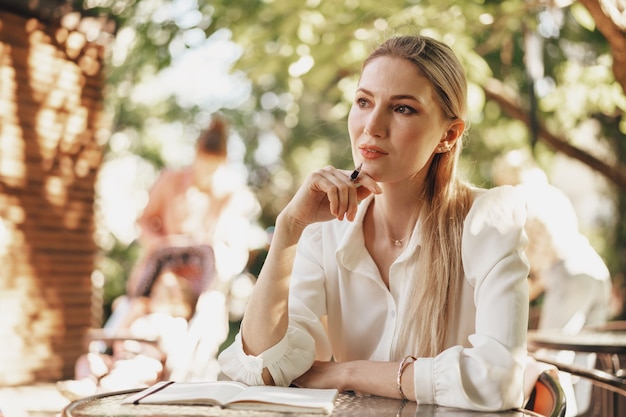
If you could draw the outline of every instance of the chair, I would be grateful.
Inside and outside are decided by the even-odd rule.
[[[155,281],[161,272],[167,268],[175,270],[177,274],[183,276],[189,283],[192,288],[194,293],[198,296],[208,287],[216,275],[215,262],[215,256],[212,247],[208,245],[199,245],[195,246],[172,246],[159,249],[151,253],[145,262],[136,284],[129,289],[129,296],[149,296],[152,287]]]
[[[538,377],[528,401],[524,408],[531,411],[546,417],[564,417],[566,410],[566,401],[565,394],[558,380],[557,374],[553,371],[543,371]]]

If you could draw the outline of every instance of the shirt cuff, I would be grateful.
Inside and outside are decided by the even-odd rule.
[[[243,349],[243,345],[240,332],[238,333],[233,343],[218,355],[218,361],[222,372],[231,379],[237,381],[242,382],[248,385],[265,385],[262,378],[263,360],[259,357],[246,354]]]
[[[276,344],[268,349],[260,355],[264,368],[267,367],[274,381],[274,385],[279,386],[288,386],[292,381],[284,381],[284,373],[280,371],[278,364],[281,359],[286,356],[289,346],[288,338],[285,337]]]
[[[433,379],[433,358],[419,358],[414,363],[414,377],[415,395],[417,403],[428,404],[435,404],[435,397]]]

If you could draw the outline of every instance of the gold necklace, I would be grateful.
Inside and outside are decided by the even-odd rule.
[[[405,238],[400,239],[396,239],[390,236],[388,231],[384,224],[383,223],[384,232],[393,243],[396,248],[401,248],[403,245]]]
[[[402,248],[404,243],[405,238],[400,239],[396,239],[390,236],[390,235],[386,226],[384,222],[381,222],[382,227],[384,231],[387,236],[393,243],[396,248]]]
[[[396,247],[398,247],[398,248],[403,246],[403,243],[404,239],[396,239],[390,238],[393,242]]]

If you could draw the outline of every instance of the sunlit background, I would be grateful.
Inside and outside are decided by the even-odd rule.
[[[626,150],[625,94],[612,69],[614,59],[607,41],[588,9],[581,2],[508,0],[499,2],[441,1],[371,0],[267,0],[235,2],[228,0],[87,0],[71,2],[56,0],[25,3],[11,0],[15,8],[59,6],[62,27],[53,29],[27,16],[20,20],[6,14],[1,22],[0,65],[0,258],[14,261],[19,254],[26,261],[14,270],[0,264],[5,287],[2,309],[19,311],[33,326],[26,328],[13,315],[3,314],[7,329],[19,328],[19,340],[8,348],[13,351],[24,350],[23,340],[52,323],[62,328],[87,326],[64,310],[63,300],[71,297],[71,309],[94,304],[93,320],[104,320],[111,301],[121,292],[138,252],[136,218],[147,202],[147,191],[163,167],[180,167],[192,161],[194,141],[217,111],[230,121],[229,159],[239,181],[249,183],[263,209],[251,248],[264,246],[273,220],[308,172],[328,164],[352,168],[346,121],[362,60],[374,45],[391,34],[420,32],[444,40],[456,51],[467,71],[469,84],[470,128],[461,165],[462,174],[479,186],[493,187],[496,163],[507,154],[513,164],[531,157],[573,202],[583,231],[607,261],[618,284],[626,265],[626,209],[624,169]],[[49,283],[72,279],[79,266],[88,267],[91,282],[55,287]],[[52,335],[54,348],[61,351],[64,341],[78,335]],[[33,100],[39,108],[15,105],[21,95]],[[19,291],[22,297],[36,301],[24,308],[11,291]],[[42,245],[43,258],[28,258],[34,245]],[[103,120],[91,120],[101,102]],[[37,130],[34,136],[22,137],[25,126]],[[58,261],[63,248],[70,260]],[[85,299],[92,285],[95,298]],[[104,315],[94,312],[104,305]]]
[[[98,188],[101,225],[124,245],[130,245],[138,234],[134,221],[146,202],[146,191],[160,168],[135,152],[138,139],[144,148],[156,149],[163,165],[175,167],[189,163],[193,155],[193,143],[200,128],[207,124],[211,114],[218,111],[244,109],[251,105],[252,82],[242,69],[233,69],[245,48],[232,40],[232,32],[226,28],[219,29],[207,37],[202,22],[208,18],[199,11],[200,6],[196,0],[144,1],[139,4],[136,16],[150,16],[155,28],[173,21],[182,31],[170,41],[167,33],[154,29],[155,43],[166,43],[173,62],[161,70],[142,74],[137,83],[130,85],[123,83],[112,88],[128,90],[124,93],[132,104],[148,108],[171,97],[184,109],[194,109],[194,122],[160,119],[157,115],[147,118],[139,139],[136,131],[116,131],[109,138],[109,149],[99,177]],[[546,168],[553,183],[566,192],[571,199],[579,216],[582,228],[592,234],[614,214],[606,181],[583,164],[566,157],[558,155],[550,157]],[[293,85],[316,64],[307,50],[306,41],[315,42],[316,36],[303,18],[298,34],[303,42],[296,48],[299,58],[288,67]],[[253,157],[258,166],[278,165],[283,148],[281,139],[270,130],[260,135]],[[138,35],[133,26],[125,26],[117,34],[111,46],[111,66],[124,66]],[[330,162],[330,151],[322,142],[315,143],[319,137],[312,131],[308,139],[313,146],[296,153],[296,157],[309,171]],[[537,12],[537,34],[544,38],[558,38],[565,16],[557,7]],[[570,137],[576,145],[593,152],[597,145],[597,126],[592,122],[578,126]],[[245,166],[246,144],[233,128],[229,149],[230,161],[240,167],[241,174],[248,179],[249,172]],[[304,94],[302,86],[290,87],[292,98],[269,91],[257,98],[262,108],[270,110],[280,106],[281,100],[295,102],[295,94]],[[339,87],[345,100],[331,110],[339,124],[344,122],[355,78],[340,81]],[[535,70],[537,95],[541,98],[555,92],[556,86],[551,76],[546,76],[541,64]],[[470,84],[473,124],[483,121],[484,94],[478,85]],[[384,33],[391,29],[389,22],[379,18],[373,22],[373,30]],[[373,37],[369,29],[355,30],[355,37],[367,41]],[[309,1],[311,26],[325,16],[314,17],[316,2]],[[482,12],[480,19],[486,26],[494,23],[494,15]],[[287,114],[284,122],[287,127],[294,127],[298,117]],[[296,52],[271,46],[265,48],[286,55]],[[287,193],[293,186],[293,179],[286,179],[283,173],[286,187],[280,190]],[[583,99],[566,100],[570,106],[583,106]],[[262,113],[243,123],[258,124]],[[103,236],[100,242],[105,249],[113,244]],[[571,49],[572,60],[584,52]],[[87,7],[103,3],[91,0],[85,2]],[[523,127],[517,134],[528,136]],[[470,141],[477,141],[483,138],[470,136]],[[529,155],[526,148],[520,155]],[[280,185],[281,174],[276,179]],[[488,172],[480,175],[490,177]],[[562,7],[570,4],[563,1]],[[477,169],[470,166],[469,171]]]
[[[373,45],[390,34],[415,30],[447,41],[456,51],[469,72],[470,134],[461,166],[463,175],[481,186],[493,186],[494,160],[512,150],[518,152],[508,158],[536,159],[552,181],[571,198],[583,229],[600,251],[606,251],[605,231],[617,216],[611,184],[583,163],[545,147],[528,125],[506,117],[497,103],[490,99],[483,86],[490,80],[517,83],[520,108],[551,119],[545,126],[556,128],[572,144],[602,160],[611,161],[612,148],[600,139],[602,126],[585,115],[596,107],[611,113],[616,106],[625,106],[623,96],[615,95],[609,55],[601,52],[594,56],[591,50],[561,39],[577,25],[577,30],[593,30],[595,24],[583,7],[567,2],[533,4],[530,15],[524,1],[507,3],[511,9],[472,4],[447,6],[439,4],[392,5],[382,8],[368,2],[346,2],[340,6],[317,0],[309,0],[298,6],[277,1],[255,4],[255,8],[197,0],[143,0],[136,3],[128,1],[84,0],[84,11],[107,10],[118,27],[107,48],[105,100],[112,130],[100,137],[106,153],[98,175],[96,210],[96,241],[101,251],[93,283],[103,287],[105,305],[124,290],[124,282],[137,255],[135,219],[147,202],[147,191],[162,168],[184,166],[192,160],[194,140],[216,112],[225,113],[232,123],[228,154],[233,167],[257,193],[264,209],[259,228],[271,227],[274,217],[307,173],[328,163],[347,168],[351,166],[345,123],[361,61]],[[478,21],[474,37],[469,23],[447,28],[440,25],[441,20],[467,22]],[[500,37],[501,22],[510,22],[512,41]],[[607,86],[599,90],[580,82],[586,79]],[[528,87],[534,90],[534,99],[526,96]],[[74,13],[63,18],[68,22],[76,18]],[[256,245],[265,244],[261,234]]]
[[[194,148],[199,126],[208,126],[212,114],[225,108],[235,109],[241,106],[250,98],[251,90],[250,83],[241,72],[231,73],[232,67],[241,54],[241,48],[233,42],[227,30],[221,30],[207,39],[202,35],[203,42],[190,49],[184,48],[174,52],[171,66],[132,87],[131,101],[148,107],[173,95],[182,107],[197,107],[202,114],[198,117],[198,126],[189,126],[179,121],[164,122],[155,118],[148,121],[142,140],[144,146],[157,148],[165,166],[174,168],[185,166],[193,160]],[[111,232],[122,244],[130,245],[137,237],[136,218],[147,202],[147,190],[156,178],[158,167],[132,152],[134,137],[122,131],[114,133],[109,140],[109,152],[102,166],[98,181],[99,209],[103,228]],[[235,131],[231,131],[228,153],[230,162],[237,166],[243,178],[247,179],[247,172],[244,163],[245,145]],[[163,6],[163,13],[172,13],[182,24],[197,15],[191,11],[185,13],[176,5],[189,2],[174,1],[172,5]],[[126,54],[126,37],[132,37],[128,30],[120,33],[112,48],[113,57]],[[265,158],[275,158],[280,154],[281,148],[267,150]]]

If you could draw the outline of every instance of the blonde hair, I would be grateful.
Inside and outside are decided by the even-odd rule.
[[[456,177],[456,169],[462,145],[462,134],[449,152],[435,154],[428,171],[420,206],[419,219],[422,235],[429,238],[422,240],[418,270],[409,285],[409,293],[401,310],[401,328],[392,355],[396,360],[408,353],[431,358],[446,348],[446,341],[450,327],[456,318],[457,297],[461,289],[464,273],[461,256],[461,243],[464,220],[473,200],[470,187]],[[433,84],[439,106],[446,120],[463,120],[466,115],[467,84],[463,68],[451,48],[439,41],[423,36],[397,36],[389,39],[372,52],[364,63],[365,67],[372,59],[382,56],[400,57],[409,61]]]

